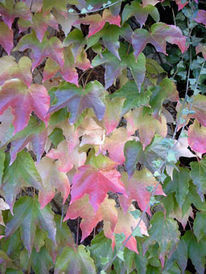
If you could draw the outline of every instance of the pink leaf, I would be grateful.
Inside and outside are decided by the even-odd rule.
[[[84,164],[86,160],[86,153],[80,153],[79,154],[77,145],[76,147],[71,146],[70,142],[64,141],[63,141],[58,145],[57,149],[52,149],[46,156],[52,159],[58,159],[57,164],[59,171],[64,172],[69,172],[73,167],[77,168]]]
[[[105,9],[102,16],[101,16],[98,14],[86,16],[85,18],[81,18],[74,23],[78,24],[80,23],[90,25],[90,28],[88,36],[89,37],[100,31],[104,26],[106,22],[119,26],[120,26],[121,19],[119,15],[117,16],[113,16],[110,11],[109,9]]]
[[[121,175],[113,166],[117,163],[112,162],[109,158],[99,155],[94,160],[98,166],[85,165],[79,168],[77,172],[74,176],[72,181],[71,200],[71,204],[86,194],[88,194],[90,202],[93,207],[96,212],[105,198],[108,191],[111,191],[119,193],[125,194],[125,190],[123,184],[120,179]],[[103,165],[104,167],[106,163],[107,168],[103,168],[97,167]]]
[[[23,129],[28,123],[30,115],[33,110],[39,118],[45,122],[47,122],[48,118],[48,111],[50,103],[50,98],[46,89],[43,85],[32,84],[28,90],[27,86],[24,83],[17,79],[13,79],[6,82],[2,87],[0,94],[0,115],[11,105],[13,116],[14,114],[14,119],[13,124],[15,129],[15,133]]]
[[[189,127],[188,134],[188,141],[191,148],[193,150],[202,154],[206,152],[206,127],[202,126],[196,121]]]
[[[151,28],[151,32],[146,31],[148,30],[142,29],[138,29],[133,33],[132,40],[132,44],[134,48],[134,53],[136,57],[140,54],[145,47],[147,43],[151,43],[156,49],[156,50],[165,54],[167,54],[166,51],[166,42],[168,42],[172,44],[176,44],[180,49],[183,54],[186,49],[187,49],[186,42],[186,37],[182,35],[182,33],[179,27],[172,25],[168,25],[164,23],[154,23]]]
[[[33,61],[32,66],[32,70],[42,63],[42,61],[47,57],[49,57],[61,66],[63,66],[64,62],[63,47],[61,42],[57,37],[53,37],[49,39],[45,36],[42,42],[42,43],[38,40],[33,31],[32,33],[31,33],[24,36],[23,36],[17,45],[15,49],[16,50],[23,51],[28,48],[32,49],[32,53],[31,56]]]
[[[12,24],[15,18],[18,17],[22,18],[26,20],[31,20],[31,14],[29,9],[26,4],[22,2],[18,2],[15,4],[14,5],[13,1],[6,1],[5,7],[4,4],[0,3],[0,15],[2,16],[3,20],[8,26],[11,29]]]
[[[204,10],[198,10],[198,14],[197,15],[194,19],[197,23],[201,23],[205,25],[206,27],[206,11]]]

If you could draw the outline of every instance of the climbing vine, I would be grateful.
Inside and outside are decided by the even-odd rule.
[[[206,243],[206,182],[206,96],[206,39],[206,4],[200,0],[112,0],[106,2],[102,0],[0,0],[0,273],[162,273],[205,273]]]

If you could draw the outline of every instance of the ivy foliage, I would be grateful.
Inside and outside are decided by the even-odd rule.
[[[200,0],[103,0],[0,0],[0,273],[132,273],[205,273],[206,255],[206,181],[206,94],[206,4]]]

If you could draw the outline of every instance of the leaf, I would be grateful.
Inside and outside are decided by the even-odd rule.
[[[77,250],[75,250],[69,247],[65,247],[57,258],[57,260],[55,265],[55,269],[54,273],[56,274],[61,273],[66,271],[66,273],[78,273],[91,274],[95,274],[96,272],[95,265],[93,260],[90,256],[90,254],[88,250],[85,246],[81,245],[79,245]]]
[[[85,163],[86,159],[86,153],[82,152],[81,154],[78,150],[79,149],[78,146],[74,147],[70,147],[71,145],[70,143],[64,140],[57,146],[57,149],[53,149],[48,152],[46,156],[52,159],[57,159],[57,166],[59,171],[64,172],[69,172],[73,167],[77,168],[81,166]]]
[[[115,79],[121,75],[122,71],[129,67],[136,84],[139,92],[141,91],[141,86],[144,80],[146,69],[146,59],[143,53],[139,55],[139,56],[136,60],[133,54],[134,53],[128,53],[128,49],[122,43],[121,46],[119,50],[119,54],[121,59],[121,61],[115,56],[107,51],[104,51],[101,58],[97,55],[92,61],[92,66],[98,66],[104,64],[105,68],[105,86],[106,90],[108,88],[114,83]]]
[[[74,83],[77,87],[78,85],[78,74],[75,68],[76,67],[85,69],[85,70],[90,68],[91,67],[90,62],[86,57],[86,53],[82,51],[77,57],[77,58],[79,62],[75,61],[73,56],[71,47],[65,47],[64,50],[64,66],[60,66],[54,61],[50,58],[47,59],[43,74],[43,81],[45,81],[53,77],[56,73],[60,72],[65,81],[72,83]]]
[[[2,214],[3,209],[4,210],[9,210],[10,208],[8,204],[1,198],[0,199],[0,225],[5,226]]]
[[[145,23],[149,14],[150,14],[155,21],[159,21],[159,14],[157,9],[152,5],[141,6],[138,2],[132,2],[131,5],[127,4],[124,8],[122,15],[122,19],[123,23],[129,19],[130,17],[134,16],[137,21],[140,25],[141,29]]]
[[[108,135],[113,132],[113,130],[117,127],[119,123],[121,118],[121,114],[124,101],[125,100],[121,98],[117,98],[111,99],[107,97],[105,99],[106,103],[105,101],[106,108],[105,113],[103,120],[104,126],[106,130],[106,134]]]
[[[83,24],[90,25],[90,27],[88,37],[89,37],[100,31],[104,26],[106,22],[116,25],[120,27],[120,23],[121,19],[119,15],[117,16],[113,16],[108,8],[103,11],[103,15],[101,17],[99,14],[91,15],[81,18],[75,22],[75,24],[79,24],[79,23]]]
[[[21,197],[15,204],[14,211],[14,215],[10,221],[7,224],[5,233],[7,238],[14,233],[21,226],[21,237],[25,247],[28,251],[30,255],[31,253],[35,236],[37,226],[44,230],[48,231],[48,236],[56,245],[56,229],[53,214],[49,207],[45,207],[44,209],[40,209],[39,203],[36,198],[26,197]]]
[[[39,200],[41,207],[40,206],[41,209],[45,207],[54,197],[56,192],[54,191],[56,190],[62,194],[63,200],[63,204],[64,204],[70,192],[70,183],[68,178],[66,174],[62,172],[61,172],[57,169],[57,165],[50,159],[46,157],[45,157],[37,164],[36,165],[37,171],[38,171],[41,177],[42,181],[42,187],[40,191],[39,192]]]
[[[33,270],[34,268],[35,273],[40,273],[49,274],[49,269],[51,269],[53,265],[52,259],[48,253],[47,249],[44,246],[39,252],[35,252],[37,251],[33,249],[32,253],[31,254],[31,265]]]
[[[43,11],[33,14],[32,18],[31,23],[27,21],[27,22],[21,18],[18,22],[19,29],[22,31],[28,28],[29,27],[30,27],[34,30],[39,41],[42,42],[44,35],[47,30],[48,26],[49,26],[58,31],[58,24],[55,18],[51,13],[47,12],[42,12]],[[26,28],[25,27],[26,24]]]
[[[68,11],[59,10],[61,11],[59,11],[55,9],[52,12],[54,15],[58,23],[59,24],[60,24],[63,31],[66,37],[69,34],[72,27],[75,23],[77,19],[78,18],[74,15],[70,14],[68,14]]]
[[[197,54],[202,53],[203,56],[206,61],[206,45],[204,44],[198,44],[196,47],[196,52]]]
[[[182,208],[184,203],[185,202],[187,198],[187,194],[189,193],[189,186],[190,178],[189,173],[186,169],[180,168],[179,167],[179,171],[175,170],[174,169],[173,175],[173,179],[171,183],[173,192],[175,192],[175,196],[178,204],[180,208]]]
[[[4,152],[0,150],[0,183],[1,183],[3,175],[4,169],[5,155],[5,153]]]
[[[15,203],[16,197],[23,186],[27,187],[32,186],[35,188],[40,190],[42,185],[40,176],[35,167],[35,165],[29,153],[23,151],[19,153],[14,163],[6,168],[3,179],[3,183],[0,186],[1,190],[3,191],[3,195],[5,198],[6,203],[9,204],[11,212],[12,212],[14,203]]]
[[[31,33],[23,36],[18,43],[14,50],[23,51],[29,48],[30,49],[32,50],[31,57],[33,61],[32,64],[32,71],[43,62],[43,60],[47,57],[49,57],[62,67],[64,64],[64,62],[63,47],[61,42],[57,37],[53,37],[49,39],[45,35],[41,43],[35,35],[34,32]]]
[[[202,154],[206,152],[206,144],[205,140],[206,136],[206,127],[202,126],[195,120],[195,122],[191,125],[190,126],[188,132],[188,141],[189,145],[193,151],[197,152]]]
[[[150,99],[150,104],[154,112],[154,116],[156,117],[160,114],[163,102],[165,101],[163,100],[169,100],[173,102],[177,102],[179,99],[179,97],[177,89],[175,83],[171,80],[167,78],[165,78],[160,82],[159,86],[155,87],[152,91],[152,95]]]
[[[128,197],[121,196],[120,199],[120,204],[126,214],[127,211],[133,200],[137,201],[138,205],[142,211],[146,210],[146,212],[151,216],[150,207],[148,207],[151,197],[151,191],[147,190],[150,188],[153,190],[158,184],[158,186],[154,194],[155,195],[166,195],[162,189],[162,188],[161,184],[159,184],[148,169],[144,168],[138,172],[137,169],[131,177],[129,177],[126,172],[122,174],[122,180],[124,183],[126,191]]]
[[[134,138],[136,137],[129,136],[126,129],[122,127],[115,129],[109,137],[108,135],[105,139],[105,141],[100,150],[101,152],[103,151],[107,152],[108,150],[110,159],[121,164],[125,161],[124,150],[125,143],[130,140],[136,139]]]
[[[111,232],[107,222],[104,226],[105,236],[112,239],[112,248],[114,249],[116,239],[115,238],[115,234],[121,234],[123,233],[125,239],[123,240],[122,245],[126,241],[129,236],[131,236],[129,240],[127,242],[125,246],[129,249],[137,253],[138,255],[137,244],[135,237],[131,235],[133,231],[136,227],[139,222],[140,219],[135,219],[128,211],[125,215],[124,212],[119,208],[117,208],[118,214],[118,221],[115,227],[114,233]],[[140,232],[143,236],[144,235],[148,236],[148,234],[146,226],[143,220],[142,219],[139,225]],[[132,210],[135,207],[131,207]]]
[[[10,106],[12,107],[12,112],[15,117],[13,123],[15,129],[14,134],[23,129],[27,126],[30,116],[32,110],[39,118],[45,122],[47,122],[48,118],[48,113],[50,101],[50,98],[46,89],[43,85],[32,84],[28,90],[27,86],[24,83],[17,79],[11,79],[13,80],[6,81],[0,90],[0,115]]]
[[[195,96],[193,96],[192,109],[190,109],[194,111],[194,113],[190,115],[189,116],[189,117],[196,118],[199,122],[199,123],[205,127],[206,127],[206,112],[205,108],[206,104],[206,99],[204,95],[200,94],[199,94]]]
[[[168,256],[170,253],[176,246],[179,240],[180,232],[179,233],[177,222],[172,219],[164,217],[164,213],[162,212],[156,212],[153,216],[151,222],[151,227],[149,230],[149,236],[144,243],[143,246],[144,254],[148,248],[151,244],[152,244],[156,242],[159,246],[160,254],[159,256],[162,266],[164,266],[165,256]]]
[[[96,146],[100,145],[100,146],[104,144],[105,138],[105,130],[102,126],[101,127],[93,116],[88,114],[81,123],[78,128],[78,133],[80,137],[81,135],[81,141],[80,145],[81,147],[85,145],[86,144],[94,145]]]
[[[197,23],[201,23],[205,25],[206,27],[206,11],[204,10],[199,9],[197,15],[194,19]]]
[[[137,164],[139,159],[140,159],[142,152],[142,147],[140,142],[137,142],[133,140],[134,141],[128,141],[125,145],[124,150],[124,154],[126,159],[125,161],[125,165],[128,175],[131,176],[134,172],[136,168],[136,164]]]
[[[75,122],[77,118],[83,111],[84,110],[88,108],[92,108],[94,110],[95,114],[99,120],[102,120],[104,115],[105,109],[105,107],[101,99],[104,93],[104,89],[102,85],[97,81],[93,81],[95,82],[91,82],[86,85],[85,89],[79,88],[71,84],[67,83],[63,85],[63,86],[56,90],[55,94],[58,100],[58,101],[55,105],[50,108],[49,112],[53,112],[58,110],[64,107],[67,107],[70,112],[71,115],[69,119],[71,125]]]
[[[117,211],[115,207],[115,201],[110,199],[106,197],[99,207],[97,211],[95,212],[93,208],[90,204],[89,201],[89,197],[88,195],[84,195],[81,199],[79,199],[70,205],[68,209],[65,217],[64,220],[65,221],[69,219],[75,219],[79,217],[81,217],[82,218],[80,226],[82,232],[82,236],[81,243],[87,237],[88,237],[93,230],[97,225],[97,224],[103,220],[105,224],[106,223],[110,223],[111,231],[114,231],[117,221]]]
[[[143,7],[149,5],[149,4],[155,6],[157,3],[163,1],[161,0],[142,0],[143,6]]]
[[[189,146],[188,142],[188,138],[186,137],[179,137],[179,138],[175,143],[173,147],[173,151],[174,150],[177,161],[180,157],[185,157],[190,158],[195,157],[195,154],[194,154],[189,150],[188,146]]]
[[[3,144],[1,145],[5,145],[11,142],[10,153],[10,166],[15,160],[18,152],[22,151],[29,144],[31,144],[31,148],[36,156],[37,160],[37,163],[41,158],[44,152],[45,147],[47,139],[47,131],[45,128],[44,124],[36,119],[35,117],[31,117],[27,127],[26,127],[21,131],[17,133],[14,137],[9,139],[5,139]]]
[[[96,212],[105,198],[108,191],[120,193],[125,195],[125,190],[122,183],[120,179],[121,176],[119,172],[115,169],[116,163],[112,161],[108,158],[100,154],[96,157],[92,156],[90,160],[90,165],[81,166],[75,174],[72,180],[71,200],[71,204],[82,197],[88,193],[90,202],[93,207]]]
[[[152,25],[151,30],[151,32],[146,31],[148,30],[142,29],[138,29],[134,31],[132,38],[132,43],[134,50],[134,55],[137,57],[143,50],[148,43],[152,44],[156,49],[159,52],[166,54],[166,42],[168,42],[172,44],[176,44],[180,49],[183,54],[187,48],[186,43],[186,37],[182,35],[182,33],[179,27],[172,25],[168,25],[164,23],[160,22],[161,23],[156,23]]]
[[[13,117],[12,113],[10,106],[7,110],[6,109],[2,115],[0,115],[0,146],[2,147],[6,142],[12,138],[13,132],[13,127],[12,122],[14,118],[14,115]]]
[[[197,272],[197,273],[204,274],[205,270],[205,261],[206,251],[205,238],[201,241],[198,243],[195,238],[192,232],[193,231],[187,231],[184,235],[182,239],[183,239],[187,246],[188,252],[188,256],[191,260],[193,265],[194,265]]]
[[[4,56],[0,58],[0,64],[1,68],[0,75],[0,85],[1,85],[7,80],[14,79],[12,78],[17,78],[21,80],[23,82],[29,87],[30,86],[32,82],[31,65],[31,60],[27,57],[25,56],[20,58],[19,62],[17,64],[14,57],[12,56]]]
[[[195,235],[198,241],[198,242],[203,238],[204,238],[206,232],[206,228],[205,223],[206,225],[206,213],[204,212],[197,212],[194,222],[194,227],[193,225],[194,233]]]
[[[175,0],[175,1],[178,6],[178,11],[184,8],[188,3],[188,1],[184,0],[186,1],[179,0]]]
[[[201,161],[197,162],[193,162],[190,164],[191,168],[190,175],[193,181],[194,185],[196,185],[197,189],[197,193],[198,193],[202,201],[204,201],[204,194],[206,194],[206,183],[205,179],[206,173],[206,160],[204,157]]]
[[[165,117],[162,114],[158,120],[156,119],[151,115],[150,115],[149,111],[143,108],[139,108],[126,114],[125,118],[126,118],[128,125],[127,129],[130,134],[133,134],[137,129],[139,132],[139,139],[143,146],[143,150],[150,144],[155,134],[158,134],[163,137],[166,137],[167,133],[167,125]]]
[[[128,81],[127,83],[118,90],[111,95],[110,97],[113,98],[126,98],[122,109],[122,115],[123,115],[133,108],[137,108],[141,106],[147,106],[149,103],[151,92],[148,90],[144,92],[139,93],[137,87],[137,86],[134,81]]]
[[[31,14],[29,9],[26,4],[22,2],[18,2],[14,4],[13,1],[6,1],[4,5],[4,3],[0,3],[0,15],[1,15],[4,22],[8,25],[9,29],[11,29],[13,22],[16,17],[20,17],[26,20],[31,20]]]
[[[0,45],[4,48],[8,55],[10,55],[10,53],[13,48],[13,31],[9,29],[7,25],[5,24],[3,23],[5,22],[0,22]]]
[[[103,231],[102,231],[96,235],[92,240],[91,244],[89,247],[90,252],[97,268],[101,268],[105,261],[107,262],[111,259],[113,254],[111,246],[111,240],[105,237]]]

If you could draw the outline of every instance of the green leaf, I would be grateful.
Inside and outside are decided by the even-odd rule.
[[[194,233],[198,241],[199,242],[206,234],[206,212],[197,212],[194,222],[194,226],[193,227]]]
[[[110,261],[113,255],[113,252],[111,246],[111,240],[105,237],[103,231],[96,235],[95,237],[92,241],[91,245],[89,248],[91,254],[97,268],[99,270],[102,268],[103,262],[109,263],[107,262]]]
[[[165,190],[171,192],[175,192],[175,196],[180,208],[182,208],[183,205],[187,197],[187,195],[189,192],[189,186],[190,178],[189,173],[187,169],[179,168],[179,171],[175,170],[174,169],[173,175],[173,179],[166,188]]]
[[[13,205],[16,199],[16,195],[18,194],[22,187],[27,187],[32,186],[37,189],[41,189],[42,185],[40,176],[36,169],[34,162],[31,156],[28,152],[23,151],[19,153],[14,163],[6,168],[4,177],[3,178],[3,182],[1,186],[6,201],[9,205],[12,212],[13,206]]]
[[[204,240],[203,240],[198,243],[195,238],[192,232],[193,231],[187,231],[182,238],[182,240],[184,240],[187,245],[189,253],[189,258],[191,259],[192,263],[195,267],[196,270],[198,274],[204,274],[205,272],[205,267],[206,259],[205,261],[206,255],[206,239],[204,236]]]
[[[55,268],[55,274],[64,273],[62,272],[71,273],[78,273],[91,274],[96,273],[95,265],[93,260],[90,256],[90,254],[86,247],[82,245],[80,245],[77,250],[75,250],[69,247],[65,247],[62,252],[57,258]]]
[[[31,253],[34,242],[36,231],[37,224],[41,229],[48,231],[48,236],[56,245],[56,229],[54,219],[53,221],[54,216],[52,212],[48,206],[41,209],[38,201],[36,198],[26,197],[21,197],[15,204],[14,211],[14,215],[12,219],[7,223],[5,233],[7,238],[14,233],[21,226],[21,237],[25,247],[28,251],[30,255]]]
[[[160,83],[160,85],[154,88],[153,87],[153,92],[150,100],[150,104],[155,114],[159,114],[159,112],[165,99],[173,101],[177,101],[178,99],[178,92],[177,90],[174,82],[167,78],[164,78]]]
[[[206,179],[205,181],[206,173],[206,158],[203,158],[201,161],[197,162],[192,162],[191,165],[191,170],[190,174],[192,179],[193,179],[193,183],[196,185],[197,189],[197,191],[202,201],[204,200],[204,194],[206,194]]]
[[[122,115],[123,115],[133,108],[137,108],[141,106],[147,106],[149,103],[151,93],[152,94],[150,90],[147,90],[144,92],[139,93],[135,81],[128,81],[125,85],[115,92],[109,97],[114,98],[126,98],[122,110]]]
[[[170,218],[165,218],[164,213],[162,212],[156,212],[153,216],[151,222],[151,227],[149,231],[149,235],[150,235],[146,240],[143,245],[143,249],[145,253],[149,246],[155,242],[157,242],[159,246],[160,254],[160,258],[164,263],[164,260],[165,256],[169,255],[170,251],[176,246],[179,240],[180,232],[179,233],[177,222]]]
[[[0,185],[1,183],[1,182],[3,175],[4,168],[5,154],[4,152],[0,150]]]
[[[45,247],[41,248],[40,252],[36,252],[34,249],[31,255],[31,263],[32,269],[33,269],[35,273],[42,273],[47,274],[51,273],[49,271],[53,265],[52,259],[49,254],[46,248]]]

